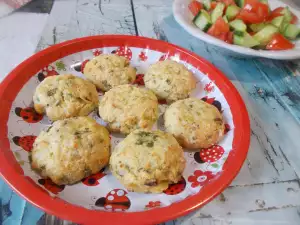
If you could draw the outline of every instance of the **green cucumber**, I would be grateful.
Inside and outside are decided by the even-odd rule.
[[[281,12],[281,13],[284,17],[284,21],[287,23],[290,23],[292,19],[292,14],[288,7],[285,7]]]
[[[280,28],[284,21],[284,16],[279,16],[275,18],[270,22],[273,24],[273,25],[279,28]]]
[[[290,24],[284,21],[283,22],[280,27],[279,30],[280,33],[283,34],[284,34],[284,33],[286,29],[289,25]]]
[[[210,10],[211,8],[211,0],[204,0],[203,3],[204,9],[206,10]]]
[[[250,24],[250,26],[249,26],[252,31],[256,33],[257,32],[258,32],[264,28],[267,24],[263,23],[259,23],[257,24]]]
[[[230,23],[229,22],[226,16],[224,14],[223,19],[226,23]]]
[[[195,17],[193,21],[194,24],[199,28],[205,32],[209,29],[212,24],[211,18],[208,12],[202,9]]]
[[[240,8],[238,6],[234,5],[229,5],[226,10],[226,13],[225,14],[228,20],[230,21],[236,17],[240,11]]]
[[[257,45],[261,44],[246,32],[243,33],[243,35],[240,35],[240,33],[234,32],[233,39],[233,43],[240,46],[251,48],[255,46],[259,46]]]
[[[284,32],[284,36],[289,39],[293,40],[297,38],[297,37],[300,33],[300,28],[293,24],[289,24],[286,28]]]
[[[223,16],[223,12],[225,8],[225,4],[224,4],[220,2],[221,3],[218,3],[213,11],[212,10],[211,17],[212,23],[216,23],[215,22],[218,18]]]
[[[260,2],[265,4],[269,6],[268,0],[260,0]]]
[[[267,24],[267,25],[253,36],[253,38],[259,42],[262,46],[266,45],[272,38],[274,34],[278,32],[278,28],[271,24]]]
[[[236,4],[241,8],[243,8],[245,4],[245,0],[235,0]]]
[[[241,20],[239,19],[235,19],[237,20],[234,20],[229,23],[231,30],[237,31],[242,33],[246,32],[247,28],[246,24]]]

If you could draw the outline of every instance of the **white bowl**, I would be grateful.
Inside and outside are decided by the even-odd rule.
[[[192,21],[193,17],[192,13],[189,11],[188,6],[191,0],[174,0],[173,5],[173,13],[176,20],[184,29],[192,35],[206,42],[217,46],[231,51],[237,53],[241,55],[253,57],[255,56],[274,59],[284,60],[299,59],[300,57],[300,41],[299,39],[295,42],[295,48],[291,50],[278,51],[262,50],[256,50],[227,43],[214,37],[207,34],[195,26]],[[272,10],[283,5],[283,7],[287,6],[286,4],[277,0],[269,0],[269,4]],[[290,7],[291,11],[300,19],[300,10],[296,10],[295,8]]]

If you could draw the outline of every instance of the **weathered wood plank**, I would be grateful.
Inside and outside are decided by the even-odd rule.
[[[299,225],[300,207],[288,207],[288,208],[276,209],[263,210],[249,213],[239,214],[233,214],[211,218],[209,215],[203,215],[200,217],[191,218],[188,220],[177,220],[175,224],[178,225],[233,225],[263,225]]]
[[[221,224],[222,220],[226,224],[230,224],[230,220],[236,224],[247,224],[253,222],[258,222],[257,220],[264,218],[268,223],[266,224],[276,224],[275,222],[280,218],[282,222],[290,221],[299,224],[300,217],[298,215],[300,207],[300,190],[299,181],[290,181],[288,182],[284,182],[273,184],[259,184],[255,185],[231,187],[227,189],[219,196],[210,203],[206,205],[201,209],[185,217],[180,218],[176,220],[176,224],[193,224],[196,220],[198,224],[205,223],[209,221],[213,224]],[[290,213],[294,216],[290,218],[285,218],[284,213]],[[278,213],[278,217],[274,217],[272,216]],[[288,209],[288,212],[284,211]]]
[[[0,19],[0,59],[0,81],[16,66],[28,57],[31,56],[35,49],[40,38],[40,35],[47,20],[48,15],[46,14],[15,13]],[[20,21],[22,21],[22,25],[19,25]],[[12,24],[9,27],[8,24]]]
[[[80,37],[87,36],[105,34],[128,34],[135,35],[136,33],[133,17],[132,8],[129,0],[116,0],[112,1],[96,0],[83,0],[73,1],[64,0],[60,1],[55,1],[49,19],[48,23],[43,32],[43,34],[37,50],[39,50],[57,43],[68,40]]]

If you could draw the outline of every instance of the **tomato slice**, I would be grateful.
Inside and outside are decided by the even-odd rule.
[[[230,44],[233,44],[233,39],[234,33],[232,32],[228,32],[227,35],[227,37],[225,41],[226,42]]]
[[[293,24],[297,24],[298,22],[298,17],[294,14],[292,12],[292,18],[291,23]]]
[[[221,34],[222,33],[226,33],[230,31],[229,25],[226,23],[222,17],[219,17],[216,21],[209,29],[207,33],[213,36],[217,36]]]
[[[234,0],[221,0],[219,1],[223,3],[227,6],[232,5],[236,5]]]
[[[216,21],[210,28],[207,33],[210,35],[215,37],[221,40],[228,42],[230,41],[228,34],[229,32],[230,34],[230,29],[228,24],[226,23],[222,17],[219,17]],[[233,40],[233,37],[232,38]]]
[[[285,38],[284,37],[284,36],[279,33],[278,33],[274,35],[269,43],[267,44],[266,49],[271,50],[285,50],[294,48],[295,45],[291,42]]]
[[[203,7],[202,3],[199,2],[195,0],[191,2],[190,3],[188,7],[191,12],[195,17],[198,13]]]
[[[284,15],[282,13],[282,9],[283,11],[284,7],[279,7],[273,10],[272,11],[268,18],[268,21],[272,21],[275,18],[279,16],[280,16]],[[295,14],[291,12],[292,16],[291,24],[292,22],[292,24],[296,24],[298,22],[298,18]]]
[[[260,18],[264,18],[265,21],[269,16],[269,9],[268,5],[260,2],[258,4],[257,2],[256,9],[255,8],[256,12]]]
[[[248,24],[255,23],[260,23],[265,21],[269,16],[269,8],[267,4],[262,3],[257,0],[246,0],[245,4],[243,8],[237,17],[237,19],[241,19],[242,20],[246,23]]]
[[[214,1],[211,2],[211,7],[209,11],[213,11],[211,10],[215,9],[216,5],[217,7],[218,2]]]
[[[264,17],[258,15],[257,13],[248,11],[249,10],[242,9],[238,15],[237,15],[236,19],[240,19],[244,21],[246,24],[261,23],[265,21]]]

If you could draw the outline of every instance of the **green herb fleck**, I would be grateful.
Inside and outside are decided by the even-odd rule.
[[[154,143],[155,142],[148,142],[147,145],[147,147],[153,147]]]
[[[28,156],[29,163],[31,164],[32,162],[32,155],[30,153]]]
[[[171,84],[171,83],[170,79],[167,79],[166,82],[167,84]]]
[[[55,89],[50,89],[52,90],[47,91],[47,95],[50,96],[52,96],[56,93],[57,89],[58,88],[53,88]]]
[[[45,165],[41,165],[40,168],[41,170],[45,170],[46,168],[46,166]]]
[[[20,160],[21,157],[19,152],[14,152],[14,154],[17,160]]]
[[[218,168],[219,166],[219,165],[215,163],[215,164],[210,165],[214,168]]]
[[[66,71],[66,67],[64,63],[61,61],[57,61],[59,62],[55,62],[57,63],[55,64],[58,70],[61,70]]]
[[[136,145],[143,145],[145,144],[148,148],[149,146],[149,148],[154,146],[154,141],[156,141],[158,137],[159,136],[150,132],[142,131],[141,131],[137,133],[138,137],[136,141]]]
[[[49,126],[47,130],[46,129],[47,134],[52,128],[52,126]]]
[[[113,87],[109,84],[108,83],[105,79],[105,81],[102,81],[102,85],[103,85],[105,89],[110,89]]]

